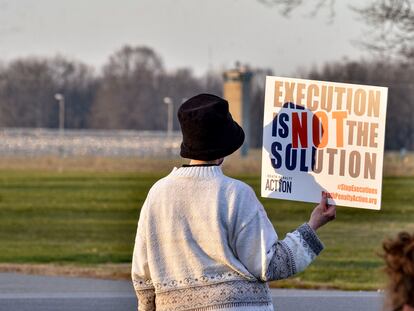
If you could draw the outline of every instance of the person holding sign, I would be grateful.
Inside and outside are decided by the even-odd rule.
[[[327,198],[323,197],[311,214],[309,221],[287,235],[283,240],[279,238],[263,207],[252,188],[243,182],[224,175],[221,168],[224,158],[239,149],[244,141],[244,130],[233,120],[226,100],[212,94],[200,94],[188,100],[179,108],[178,115],[183,136],[180,153],[182,157],[190,159],[190,163],[179,168],[174,168],[170,174],[155,183],[150,190],[142,208],[139,219],[133,255],[131,275],[139,303],[138,310],[169,310],[274,310],[267,282],[286,278],[304,270],[322,251],[323,245],[316,233],[317,229],[335,218],[336,206],[327,204]]]

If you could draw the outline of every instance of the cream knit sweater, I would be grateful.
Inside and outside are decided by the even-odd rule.
[[[270,310],[274,310],[267,281],[286,278],[305,269],[324,247],[308,224],[304,224],[280,241],[262,205],[251,188],[241,181],[224,176],[220,166],[194,166],[176,168],[167,176],[155,183],[150,190],[141,210],[134,248],[131,274],[138,301],[138,310]]]

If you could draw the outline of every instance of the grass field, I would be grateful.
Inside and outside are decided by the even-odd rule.
[[[139,210],[149,188],[162,175],[145,173],[83,172],[78,173],[70,172],[1,170],[0,175],[0,263],[55,263],[85,266],[106,263],[126,263],[130,262]],[[312,266],[305,272],[286,281],[277,282],[277,286],[324,287],[332,287],[346,289],[377,289],[382,287],[383,280],[380,270],[382,263],[377,254],[380,250],[381,241],[387,236],[391,236],[400,230],[414,230],[414,178],[404,177],[384,178],[383,204],[381,212],[347,208],[338,208],[338,216],[335,222],[321,229],[319,233],[326,246],[325,250]],[[307,220],[313,204],[267,199],[261,199],[280,237]],[[258,174],[247,176],[233,176],[243,180],[249,184],[259,193],[260,182]]]

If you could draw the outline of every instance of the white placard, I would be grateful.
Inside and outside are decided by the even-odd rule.
[[[387,97],[388,88],[382,87],[267,76],[266,81],[262,158],[261,193],[263,197],[311,202],[319,202],[323,192],[327,193],[329,203],[345,206],[379,210],[381,206],[383,159]]]

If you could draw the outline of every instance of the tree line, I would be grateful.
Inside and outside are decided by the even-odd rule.
[[[222,96],[223,88],[222,73],[210,71],[201,76],[195,76],[190,68],[181,68],[171,71],[166,70],[161,57],[153,49],[143,46],[125,46],[112,54],[99,72],[87,64],[60,56],[50,58],[30,57],[16,59],[8,63],[0,64],[0,127],[30,127],[57,128],[59,109],[54,95],[59,92],[65,96],[65,128],[78,129],[114,129],[167,130],[167,107],[162,100],[166,97],[171,97],[174,108],[174,129],[179,130],[176,112],[183,101],[198,93],[205,92],[212,93]],[[389,86],[389,93],[386,130],[386,149],[414,149],[414,70],[414,66],[406,62],[362,61],[343,61],[328,63],[321,68],[316,68],[300,74],[302,78],[342,82]],[[273,74],[271,70],[264,68],[251,68],[254,74],[252,86],[250,114],[251,122],[251,146],[260,148],[262,141],[262,136],[265,76]]]
[[[164,98],[168,97],[172,100],[174,113],[173,128],[179,131],[179,125],[176,115],[178,108],[184,100],[203,92],[212,93],[222,96],[223,90],[222,73],[209,71],[200,77],[194,75],[190,68],[181,68],[171,71],[167,71],[160,56],[153,49],[143,46],[131,46],[127,45],[112,54],[99,73],[91,66],[82,62],[61,56],[51,57],[29,57],[16,59],[6,64],[0,64],[0,127],[51,128],[57,128],[59,124],[59,108],[54,94],[63,94],[65,99],[65,128],[74,129],[114,129],[167,130],[167,107],[164,103]],[[261,90],[257,81],[253,86],[252,97],[255,102],[251,111],[255,124],[261,121],[263,111]],[[252,146],[261,145],[261,134],[259,128],[253,128]],[[263,70],[256,70],[260,79],[264,80]]]
[[[59,56],[48,58],[31,57],[17,59],[0,66],[0,127],[40,127],[53,128],[58,127],[58,106],[54,95],[59,92],[65,96],[65,127],[75,129],[84,128],[111,129],[163,130],[166,126],[167,110],[162,98],[170,96],[176,109],[183,99],[201,91],[217,93],[221,92],[221,78],[210,73],[200,78],[194,76],[189,68],[181,68],[169,73],[165,70],[161,57],[148,47],[137,47],[125,46],[113,54],[102,68],[102,72],[97,74],[93,67],[79,61]]]

